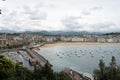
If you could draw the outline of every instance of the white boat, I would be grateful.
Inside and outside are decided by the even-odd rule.
[[[104,55],[102,55],[102,58],[104,58]]]

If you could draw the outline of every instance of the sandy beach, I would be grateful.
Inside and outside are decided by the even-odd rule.
[[[57,43],[52,43],[46,44],[40,48],[46,48],[58,46],[68,46],[79,45],[77,46],[84,45],[119,45],[120,47],[120,43],[106,43],[92,42],[55,42]]]

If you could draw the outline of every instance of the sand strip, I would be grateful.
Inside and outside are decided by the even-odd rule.
[[[55,42],[57,43],[52,43],[46,44],[43,46],[40,47],[42,48],[46,48],[58,46],[68,46],[79,45],[77,46],[82,45],[119,45],[120,47],[120,43],[105,43],[91,42]]]

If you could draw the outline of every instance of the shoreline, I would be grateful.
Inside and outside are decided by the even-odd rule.
[[[71,46],[76,45],[74,46],[87,45],[116,45],[120,46],[120,43],[106,43],[92,42],[56,42],[54,43],[47,43],[40,47],[41,48],[48,48],[58,46]]]

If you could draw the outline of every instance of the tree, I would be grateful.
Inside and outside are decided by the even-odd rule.
[[[12,77],[13,77],[14,73],[15,73],[15,69],[16,65],[13,61],[6,57],[2,57],[4,58],[0,58],[0,76],[1,80],[4,79],[8,79]]]
[[[96,74],[96,76],[98,79],[99,80],[105,80],[106,78],[106,69],[105,64],[102,59],[101,61],[100,59],[99,66],[99,70],[95,69],[97,70],[94,70],[94,74]]]
[[[62,71],[62,72],[59,73],[59,79],[57,80],[72,80],[66,73]]]
[[[2,14],[2,10],[0,8],[0,14]],[[6,0],[1,0],[4,1]]]
[[[100,60],[99,66],[101,75],[103,76],[105,74],[104,70],[105,72],[105,62],[104,64],[103,60]]]
[[[116,60],[114,56],[113,55],[110,63],[110,66],[108,68],[108,75],[110,80],[117,80],[117,76],[118,72],[117,73],[118,68],[116,62]]]
[[[99,69],[95,69],[94,71],[95,79],[98,80],[120,80],[120,66],[118,67],[116,63],[116,60],[114,56],[113,55],[109,66],[105,66],[105,62],[104,64],[103,60],[100,60],[99,67]]]
[[[0,10],[0,14],[2,14],[1,9]]]
[[[25,68],[21,66],[17,65],[16,67],[16,71],[15,75],[14,75],[17,80],[22,80],[20,79],[25,80],[33,80],[32,77],[32,72],[26,68]]]
[[[33,80],[32,77],[32,72],[26,68],[23,67],[18,65],[15,63],[10,59],[6,57],[0,57],[0,80],[22,80],[20,79],[25,80]]]
[[[61,72],[57,73],[52,70],[51,67],[50,68],[47,64],[43,67],[39,67],[37,69],[36,67],[34,71],[28,70],[28,69],[18,65],[18,64],[15,63],[10,59],[6,57],[1,56],[0,59],[0,80],[71,80],[71,79],[65,72]]]

